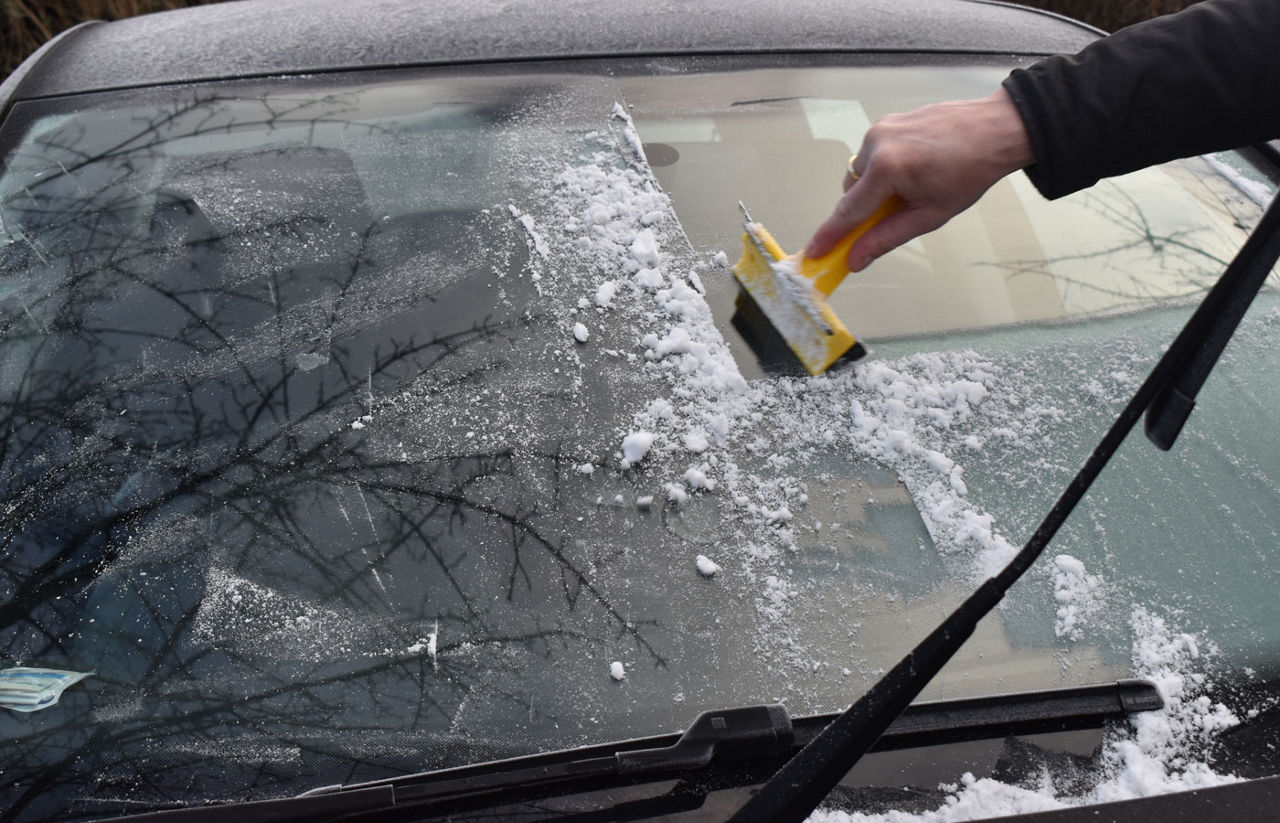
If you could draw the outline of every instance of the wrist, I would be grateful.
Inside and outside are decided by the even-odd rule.
[[[1032,147],[1029,134],[1020,112],[1007,90],[1001,87],[981,101],[986,109],[986,119],[993,149],[992,156],[1001,166],[1003,173],[1008,174],[1035,164],[1036,160]]]

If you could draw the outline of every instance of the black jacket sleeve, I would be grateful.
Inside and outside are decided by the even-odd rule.
[[[1076,55],[1053,57],[1012,73],[1004,82],[1027,127],[1037,163],[1026,171],[1043,195],[1053,199],[1092,185],[1100,179],[1180,157],[1238,147],[1280,136],[1280,0],[1205,0],[1177,14],[1130,26],[1089,46]]]

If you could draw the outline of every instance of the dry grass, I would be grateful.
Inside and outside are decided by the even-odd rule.
[[[0,43],[0,78],[6,76],[29,54],[51,37],[77,23],[94,19],[112,20],[157,11],[219,1],[215,0],[0,0],[0,23],[4,36]],[[1017,0],[1023,4],[1050,10],[1083,20],[1105,30],[1111,31],[1147,18],[1179,10],[1195,0]]]

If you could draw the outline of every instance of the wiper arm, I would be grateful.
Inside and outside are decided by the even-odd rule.
[[[1000,573],[984,582],[973,594],[870,689],[774,775],[731,819],[729,823],[800,823],[859,760],[972,634],[979,620],[986,615],[1039,556],[1144,412],[1150,409],[1147,432],[1159,448],[1168,450],[1194,404],[1194,397],[1280,253],[1280,198],[1276,198],[1214,287],[1157,364],[1022,549]]]
[[[1239,252],[1194,313],[1170,349],[1184,341],[1190,350],[1177,364],[1147,409],[1144,424],[1146,436],[1161,450],[1170,449],[1195,405],[1195,398],[1280,254],[1280,213],[1274,200]]]

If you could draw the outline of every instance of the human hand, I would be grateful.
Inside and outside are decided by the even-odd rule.
[[[878,257],[912,239],[937,228],[974,203],[992,185],[1008,174],[1035,162],[1022,117],[1006,91],[1002,88],[985,98],[933,104],[905,113],[886,116],[867,131],[853,166],[858,176],[845,174],[843,195],[829,218],[818,229],[804,251],[806,257],[820,257],[878,209],[880,204],[897,194],[905,206],[870,229],[851,246],[847,260],[851,271],[861,271]]]

